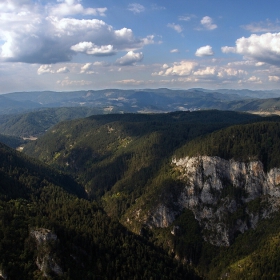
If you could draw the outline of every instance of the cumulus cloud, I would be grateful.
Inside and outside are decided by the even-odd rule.
[[[203,27],[208,30],[213,30],[217,28],[217,25],[213,23],[213,21],[211,17],[207,16],[206,16],[202,18],[200,22]]]
[[[140,13],[145,11],[145,7],[140,4],[136,3],[131,3],[133,4],[129,4],[128,9],[129,10],[136,14],[136,13]]]
[[[118,59],[117,58],[116,64],[119,65],[125,66],[130,65],[132,65],[138,62],[142,61],[144,56],[143,56],[142,52],[138,53],[134,53],[133,51],[129,51],[126,55]]]
[[[51,65],[41,65],[37,71],[37,74],[40,75],[50,73],[54,73],[56,72],[52,69]]]
[[[180,25],[174,23],[170,23],[166,26],[173,29],[177,32],[180,33],[184,30],[183,29]]]
[[[248,80],[248,82],[251,82],[261,84],[262,82],[260,78],[255,76],[251,76]]]
[[[102,61],[97,61],[93,63],[94,66],[101,67],[105,67],[111,65],[109,63]]]
[[[168,64],[164,64],[161,71],[157,73],[153,73],[153,75],[166,76],[186,76],[191,75],[198,65],[198,63],[191,61],[183,61],[179,62],[176,62],[171,66],[166,65]]]
[[[71,50],[78,52],[85,53],[89,55],[102,56],[114,55],[116,52],[114,50],[112,45],[102,46],[97,46],[94,44],[90,42],[81,42],[71,47]]]
[[[83,74],[83,73],[88,74],[94,74],[95,72],[93,70],[94,66],[93,63],[87,63],[81,67],[80,73]]]
[[[62,74],[67,73],[71,71],[67,68],[67,67],[64,67],[60,68],[55,72],[60,73],[64,73]]]
[[[174,49],[170,50],[170,53],[179,53],[179,50],[177,49]]]
[[[48,8],[50,11],[50,15],[62,17],[64,16],[80,14],[87,15],[101,16],[105,16],[105,12],[107,11],[107,7],[101,8],[85,8],[80,4],[81,0],[60,0],[61,3],[56,5],[49,5]]]
[[[0,27],[0,60],[4,61],[17,62],[48,64],[70,61],[75,54],[80,53],[99,56],[111,55],[119,51],[127,51],[139,49],[148,44],[154,44],[154,36],[148,36],[145,38],[136,38],[131,29],[125,28],[116,30],[110,25],[101,20],[93,19],[62,18],[49,14],[40,14],[38,10],[42,9],[29,1],[22,1],[27,4],[15,6],[16,1],[5,1],[5,4],[10,4],[5,9],[6,12],[0,11],[1,24]],[[70,1],[59,3],[67,5],[73,3],[78,3],[76,0]]]
[[[80,73],[84,73],[89,70],[92,70],[92,63],[87,63],[81,67],[81,69]]]
[[[199,57],[210,56],[214,55],[214,53],[211,46],[210,45],[206,45],[206,46],[201,47],[198,49],[197,50],[195,54],[195,55]]]
[[[221,51],[224,53],[232,53],[236,52],[236,48],[234,47],[223,46],[222,48],[221,46]]]
[[[207,67],[203,69],[199,69],[199,70],[194,72],[193,74],[197,76],[211,76],[216,74],[216,70],[215,67]]]
[[[280,79],[278,76],[270,76],[268,77],[270,82],[278,82]]]
[[[222,78],[234,77],[238,77],[238,78],[246,76],[248,73],[244,70],[237,69],[224,67],[220,67],[218,71],[217,72],[217,77]]]
[[[262,62],[274,65],[280,65],[280,33],[266,33],[261,35],[253,34],[247,38],[243,37],[238,39],[235,47],[223,47],[222,50],[226,50],[234,52],[259,62]]]

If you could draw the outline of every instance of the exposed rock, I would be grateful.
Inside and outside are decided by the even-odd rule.
[[[31,233],[31,236],[35,237],[36,241],[38,245],[42,245],[42,243],[45,243],[49,241],[56,241],[57,239],[57,235],[53,233],[49,230],[44,228],[38,228],[40,229],[31,230],[30,235]]]
[[[51,232],[50,230],[42,228],[37,229],[31,230],[30,235],[35,238],[36,241],[38,254],[37,255],[36,264],[40,271],[42,272],[44,277],[50,277],[49,272],[53,273],[57,275],[61,275],[63,274],[63,270],[62,269],[58,264],[58,260],[55,259],[53,255],[54,255],[53,242],[54,244],[57,240],[58,242],[57,235]]]
[[[7,275],[1,270],[0,271],[0,279],[4,279],[4,280],[8,279]]]
[[[149,212],[145,222],[150,227],[166,227],[170,226],[180,212],[185,208],[192,210],[203,229],[204,239],[217,246],[228,246],[233,240],[236,235],[256,226],[259,220],[268,217],[272,213],[278,210],[280,198],[280,168],[273,168],[266,174],[263,168],[263,164],[259,161],[241,162],[231,160],[227,160],[217,157],[200,156],[196,157],[189,157],[171,160],[174,168],[180,171],[180,178],[186,186],[173,203],[175,207],[170,207],[170,203],[162,202]],[[248,207],[248,203],[258,198],[264,202],[268,202],[265,207],[258,206],[255,212]]]
[[[171,230],[171,234],[175,236],[176,234],[177,236],[177,234],[180,229],[180,227],[178,226],[173,226],[173,229]]]

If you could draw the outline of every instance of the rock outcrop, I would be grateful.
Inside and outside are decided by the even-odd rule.
[[[173,208],[170,204],[163,201],[154,207],[145,218],[145,224],[151,227],[165,227],[170,226],[180,212],[186,208],[191,210],[202,227],[205,240],[217,246],[229,246],[234,239],[236,235],[256,226],[259,220],[269,217],[273,212],[278,211],[280,196],[280,168],[274,168],[266,173],[261,162],[257,161],[240,162],[232,160],[226,160],[218,157],[202,156],[196,157],[189,157],[172,160],[173,168],[180,172],[179,179],[183,182],[185,187],[183,189],[173,202]]]
[[[0,268],[0,279],[2,279],[6,280],[8,277]]]
[[[38,252],[36,260],[36,264],[38,268],[43,274],[44,277],[49,277],[50,272],[51,273],[56,275],[60,275],[64,274],[62,268],[58,265],[58,261],[54,257],[54,247],[53,249],[54,243],[58,241],[57,237],[58,236],[50,231],[50,230],[42,228],[40,228],[38,229],[31,230],[30,234],[34,239],[35,237],[37,248],[37,252]]]

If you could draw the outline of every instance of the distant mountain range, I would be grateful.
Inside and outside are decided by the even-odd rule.
[[[115,89],[94,90],[67,92],[40,91],[28,92],[17,92],[0,95],[0,114],[11,114],[40,109],[45,108],[70,107],[85,107],[98,108],[105,113],[116,112],[164,112],[209,109],[230,110],[237,110],[242,111],[244,110],[257,111],[261,109],[271,111],[278,109],[278,102],[280,107],[280,90],[268,91],[234,90],[221,89],[217,90],[196,89],[180,90],[172,90],[164,88],[158,89],[126,90]]]

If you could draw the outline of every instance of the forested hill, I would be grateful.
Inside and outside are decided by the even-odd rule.
[[[246,266],[249,274],[254,270],[257,277],[261,275],[272,276],[271,270],[265,269],[261,270],[250,262],[254,257],[252,250],[246,249],[250,238],[260,241],[254,243],[260,255],[257,264],[261,266],[268,259],[277,265],[278,261],[275,254],[270,252],[265,243],[265,239],[275,245],[274,239],[277,235],[278,224],[276,216],[265,226],[267,230],[263,231],[262,228],[266,221],[260,222],[260,226],[255,225],[255,230],[240,235],[235,242],[234,232],[231,240],[233,243],[229,249],[219,248],[209,244],[202,239],[210,230],[202,230],[203,224],[198,222],[191,210],[180,208],[179,203],[185,200],[179,195],[184,191],[185,181],[181,181],[178,172],[172,168],[171,161],[175,154],[185,156],[203,152],[210,153],[209,143],[213,144],[212,155],[229,158],[242,155],[243,158],[253,153],[255,158],[260,154],[269,158],[279,143],[279,117],[264,118],[249,114],[226,111],[200,111],[198,112],[177,112],[165,114],[124,114],[91,116],[84,119],[63,122],[55,126],[44,135],[26,146],[25,152],[51,165],[67,172],[76,178],[85,188],[90,197],[99,203],[110,216],[116,218],[129,228],[151,242],[165,249],[172,256],[194,266],[197,271],[207,279],[219,279],[229,272],[241,279],[248,279],[240,274],[236,263]],[[233,197],[238,198],[231,208],[219,211],[225,215],[223,222],[230,228],[250,220],[251,210],[261,220],[262,213],[266,213],[265,198],[257,198],[247,203],[242,196],[244,192],[227,185],[222,192],[213,190],[212,195],[217,195],[217,202],[212,205],[200,202],[196,205],[202,209],[199,213],[213,214],[227,203],[231,204]],[[231,259],[226,252],[231,252]],[[249,221],[247,229],[252,226]],[[168,224],[168,219],[174,222]],[[206,216],[203,221],[208,221]],[[273,273],[278,271],[274,268]]]
[[[2,218],[5,222],[1,234],[5,236],[2,247],[11,248],[9,234],[14,231],[17,235],[13,238],[20,240],[18,248],[12,248],[9,252],[15,252],[14,262],[10,261],[11,255],[3,255],[0,263],[16,280],[21,272],[25,279],[38,279],[41,272],[31,259],[36,259],[36,248],[28,233],[30,227],[50,229],[57,234],[59,241],[50,249],[56,252],[55,260],[63,268],[64,274],[57,279],[105,279],[172,279],[195,279],[193,269],[205,279],[218,279],[230,274],[235,279],[272,279],[279,271],[278,245],[279,229],[278,197],[263,196],[264,192],[252,197],[243,189],[227,184],[217,187],[214,183],[217,174],[208,177],[200,174],[200,168],[196,169],[198,179],[189,193],[190,181],[175,168],[172,160],[176,154],[187,156],[204,150],[207,141],[219,149],[213,149],[213,155],[228,157],[252,155],[244,150],[251,149],[253,154],[259,148],[270,157],[272,151],[279,148],[272,141],[278,142],[280,118],[276,117],[265,118],[250,114],[213,110],[215,111],[179,112],[163,114],[130,114],[98,115],[76,120],[62,122],[48,130],[46,134],[26,146],[23,151],[72,176],[84,187],[91,201],[69,194],[68,189],[54,181],[42,184],[32,177],[32,181],[23,176],[11,177],[29,185],[31,195],[1,202],[4,210]],[[224,248],[207,241],[217,231],[224,238],[228,238],[230,247]],[[238,135],[231,144],[234,152],[225,151],[231,135]],[[188,207],[187,198],[192,202],[194,208]],[[12,163],[10,170],[17,170]],[[239,152],[238,143],[243,147]],[[242,267],[246,268],[246,274],[243,273]],[[209,187],[210,181],[214,182],[212,187]],[[24,222],[18,223],[17,217]],[[220,235],[214,235],[218,240]],[[23,267],[22,263],[29,263]],[[211,136],[215,141],[211,142]]]
[[[96,108],[80,107],[64,108],[46,108],[35,111],[20,114],[4,115],[0,115],[0,133],[6,135],[22,137],[27,137],[27,138],[31,136],[36,137],[45,133],[49,128],[58,123],[62,121],[81,118],[96,114],[101,114],[105,112],[101,109]]]
[[[79,197],[86,197],[86,195],[83,188],[79,185],[68,175],[66,175],[42,163],[12,149],[1,143],[0,144],[0,157],[1,191],[0,196],[8,199],[15,198],[28,198],[38,190],[46,185],[54,185],[60,187],[70,193]]]
[[[235,125],[210,134],[190,142],[176,152],[176,156],[180,157],[189,156],[205,155],[212,156],[218,156],[225,159],[234,159],[239,161],[260,160],[264,165],[266,170],[276,167],[280,167],[280,122],[261,122],[257,123],[244,125]]]
[[[170,159],[174,152],[188,141],[230,125],[264,120],[264,118],[249,114],[226,111],[215,111],[185,112],[177,112],[165,114],[125,114],[92,116],[87,118],[61,123],[54,127],[38,140],[26,145],[24,152],[62,170],[74,175],[85,188],[90,196],[99,199],[109,190],[114,194],[119,192],[123,194],[117,200],[111,199],[107,201],[108,211],[118,215],[122,215],[134,199],[142,194],[153,178]],[[270,120],[278,120],[278,117],[274,117]]]
[[[1,180],[0,195],[0,278],[16,280],[47,279],[113,279],[187,279],[199,279],[187,266],[175,261],[160,248],[153,245],[143,238],[131,233],[115,220],[110,219],[96,203],[90,202],[83,198],[84,194],[83,189],[71,178],[17,152],[0,143],[0,176]]]

